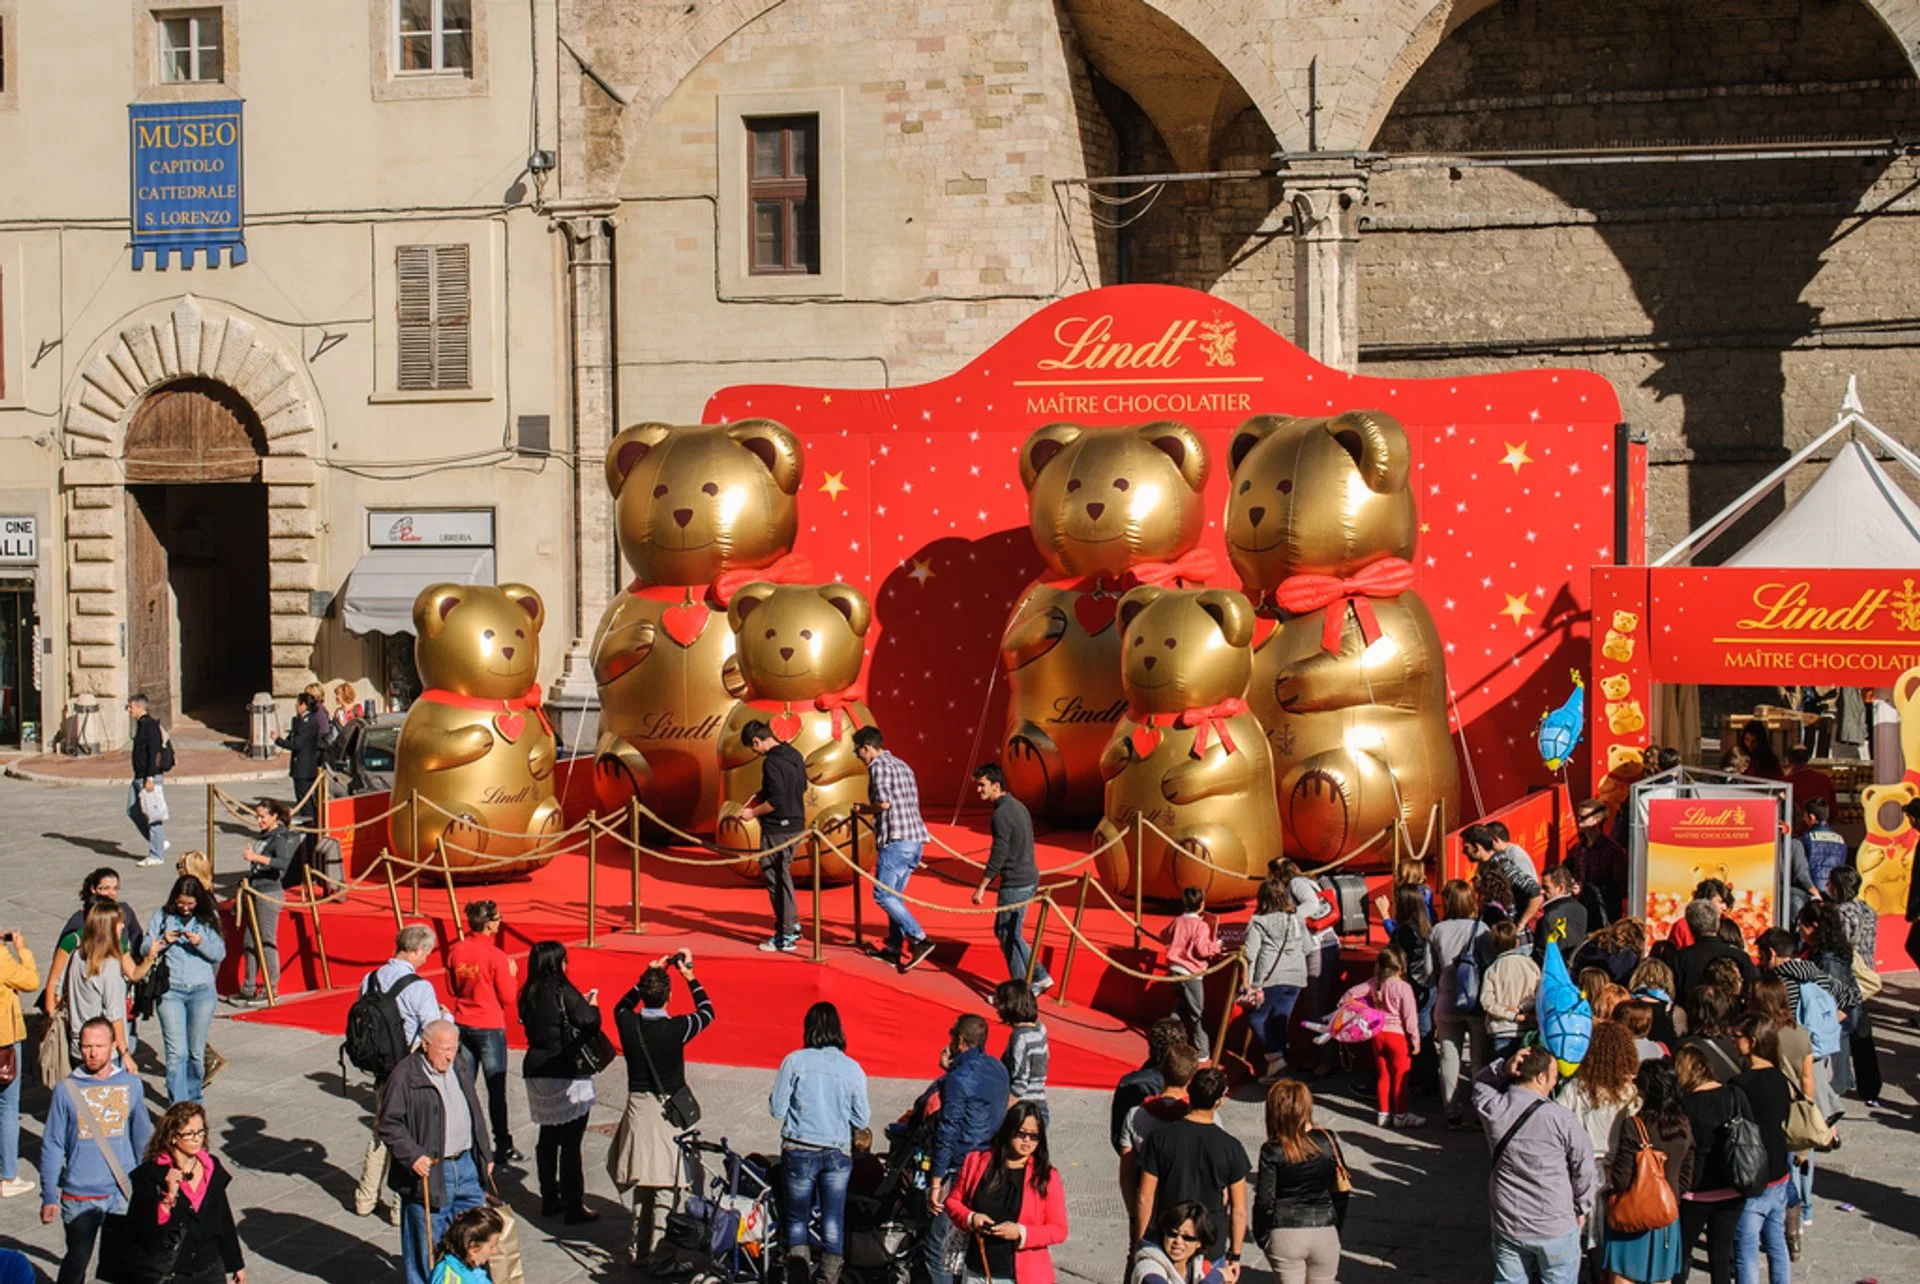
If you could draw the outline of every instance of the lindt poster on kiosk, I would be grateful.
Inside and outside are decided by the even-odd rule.
[[[1729,884],[1735,897],[1731,915],[1749,942],[1776,924],[1779,802],[1773,797],[1727,798],[1658,798],[1648,802],[1647,921],[1653,939],[1664,939],[1682,916],[1697,883],[1715,877]]]

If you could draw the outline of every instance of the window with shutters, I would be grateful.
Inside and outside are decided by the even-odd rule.
[[[749,222],[750,272],[755,275],[784,274],[818,274],[820,267],[820,222],[818,168],[819,117],[798,115],[747,120],[749,144],[748,213]]]
[[[471,283],[471,249],[463,245],[403,245],[396,250],[397,349],[398,361],[397,388],[405,392],[472,388]]]

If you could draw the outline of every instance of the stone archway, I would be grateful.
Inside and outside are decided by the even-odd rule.
[[[271,674],[275,697],[290,698],[311,680],[311,654],[318,623],[310,613],[310,593],[319,585],[315,444],[323,426],[321,404],[298,350],[269,325],[235,308],[188,294],[133,312],[89,350],[64,399],[67,458],[61,475],[68,543],[66,577],[72,608],[68,633],[68,673],[71,692],[119,698],[127,694],[128,664],[121,651],[127,608],[124,444],[135,415],[150,392],[196,377],[223,385],[247,403],[265,435],[267,453],[260,461],[260,476],[267,486]],[[102,699],[102,712],[117,739],[124,731],[116,699]]]

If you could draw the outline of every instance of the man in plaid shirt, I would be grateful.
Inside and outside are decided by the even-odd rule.
[[[930,834],[920,813],[916,781],[910,766],[884,749],[880,729],[869,726],[854,731],[854,752],[868,768],[871,804],[867,811],[876,816],[878,849],[874,899],[889,919],[887,938],[879,957],[895,964],[901,973],[913,969],[931,956],[935,948],[899,895],[918,866]]]

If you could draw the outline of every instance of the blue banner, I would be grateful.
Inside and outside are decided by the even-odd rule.
[[[220,267],[220,250],[227,249],[230,265],[245,264],[242,102],[236,101],[131,104],[129,108],[131,221],[134,270],[140,270],[147,252],[154,252],[159,270],[167,270],[171,253],[179,252],[183,268],[193,268],[196,251],[205,251],[207,267]]]

